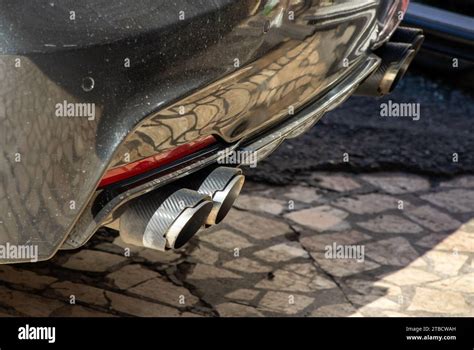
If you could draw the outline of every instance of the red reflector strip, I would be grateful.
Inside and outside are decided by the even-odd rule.
[[[402,0],[402,7],[401,11],[403,11],[403,13],[406,13],[407,9],[409,5],[410,0]]]
[[[158,154],[130,163],[107,170],[100,182],[98,187],[101,188],[106,186],[132,177],[170,163],[204,148],[212,144],[217,140],[212,136],[207,136],[205,138],[181,145],[168,151]]]

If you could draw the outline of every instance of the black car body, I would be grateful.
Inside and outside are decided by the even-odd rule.
[[[37,260],[49,259],[57,250],[81,247],[100,226],[124,227],[130,236],[141,230],[156,230],[150,219],[159,206],[180,216],[180,210],[200,207],[199,221],[180,223],[179,229],[188,233],[173,238],[184,244],[206,220],[210,208],[185,197],[175,202],[160,198],[185,187],[195,192],[193,183],[220,162],[228,165],[234,155],[255,155],[259,160],[269,154],[286,138],[294,137],[308,129],[327,111],[337,106],[358,89],[365,94],[380,95],[390,92],[401,77],[419,47],[420,31],[397,30],[399,43],[390,41],[409,3],[405,0],[181,0],[177,1],[143,0],[110,2],[94,0],[33,1],[1,0],[0,9],[0,246],[37,246]],[[136,236],[137,244],[164,249],[172,248],[161,234],[154,243]],[[1,261],[7,263],[32,260],[21,256],[5,255]],[[237,191],[241,185],[240,171],[230,177]],[[179,222],[169,217],[155,222],[157,226]],[[245,159],[234,159],[235,167],[249,162]],[[220,204],[230,209],[231,201],[226,197]]]

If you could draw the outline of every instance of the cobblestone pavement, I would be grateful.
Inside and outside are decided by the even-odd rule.
[[[51,261],[34,264],[0,266],[0,315],[63,316],[340,316],[474,316],[474,176],[463,176],[443,181],[401,173],[344,174],[315,172],[307,183],[286,187],[277,187],[249,182],[242,196],[222,225],[201,232],[181,251],[162,253],[140,248],[127,247],[113,231],[102,230],[81,250],[61,252]],[[360,260],[339,255],[340,249],[350,247],[359,248]],[[329,256],[329,247],[334,248],[334,256]]]

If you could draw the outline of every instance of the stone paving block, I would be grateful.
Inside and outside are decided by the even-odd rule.
[[[255,288],[262,289],[296,292],[313,292],[324,289],[336,288],[337,285],[321,273],[317,273],[315,267],[311,270],[305,268],[304,264],[296,264],[293,269],[280,269],[275,271],[270,279],[267,277],[259,281],[255,286]],[[311,273],[305,274],[299,273],[298,268],[301,265],[303,271],[305,270]]]
[[[314,298],[308,297],[303,295],[271,291],[266,293],[260,301],[258,309],[269,311],[275,313],[283,314],[288,315],[293,315],[298,313],[302,311],[314,302]]]
[[[466,226],[465,225],[449,234],[431,234],[424,237],[416,242],[417,245],[427,248],[431,249],[447,251],[458,253],[459,252],[467,252],[469,253],[474,252],[474,233],[470,233],[465,230]]]
[[[455,276],[459,274],[459,271],[464,264],[465,264],[469,257],[468,255],[464,255],[456,252],[450,252],[452,253],[437,251],[433,250],[425,253],[424,258],[428,260],[433,267],[434,272],[443,275]]]
[[[288,261],[292,259],[299,258],[309,258],[309,254],[304,250],[298,242],[289,242],[275,245],[258,251],[254,253],[255,256],[267,262],[273,262]]]
[[[421,287],[417,287],[415,293],[415,294],[407,310],[410,311],[424,311],[439,315],[442,314],[457,316],[472,314],[472,309],[466,303],[461,293],[457,292],[443,291]]]
[[[56,317],[114,317],[114,315],[110,313],[99,311],[76,304],[74,305],[67,305],[56,310],[55,310],[51,316]]]
[[[363,272],[373,270],[381,266],[373,261],[366,260],[359,262],[355,259],[330,259],[326,258],[325,253],[319,252],[311,253],[311,255],[316,261],[319,266],[330,275],[338,277],[345,277],[349,276]]]
[[[40,275],[34,272],[22,269],[15,268],[11,266],[5,265],[0,265],[0,280],[8,283],[22,285],[34,289],[44,289],[49,285],[55,282],[57,279],[53,277],[45,275]]]
[[[220,316],[225,317],[260,317],[264,315],[256,309],[252,307],[244,305],[233,303],[223,303],[216,306],[216,309]]]
[[[317,278],[324,275],[322,271],[317,269],[313,261],[297,263],[292,263],[284,265],[283,269],[286,271],[292,272],[298,274],[298,275],[307,277],[310,276],[314,276]],[[335,285],[331,282],[330,286],[334,286]]]
[[[370,240],[371,238],[370,236],[354,230],[350,230],[350,231],[334,233],[317,234],[313,234],[305,235],[299,239],[304,248],[313,252],[318,252],[324,251],[326,246],[330,246],[334,244],[341,245],[354,245],[360,242]]]
[[[290,227],[285,223],[277,219],[271,219],[246,212],[235,210],[231,210],[227,216],[224,222],[234,228],[257,240],[266,240],[281,236],[292,231]]]
[[[439,211],[428,205],[412,208],[407,208],[404,210],[404,214],[411,219],[421,225],[433,231],[437,232],[451,230],[459,228],[461,225],[461,223],[447,214]]]
[[[423,199],[433,204],[450,212],[455,213],[463,213],[474,212],[474,190],[460,189],[455,189],[446,191],[427,194],[420,197]]]
[[[355,315],[362,316],[351,304],[347,303],[342,304],[324,305],[311,312],[310,315],[312,317],[347,317]]]
[[[146,248],[138,252],[138,256],[143,258],[148,261],[153,263],[170,264],[176,263],[181,257],[181,255],[178,251],[174,252],[175,251],[169,250],[164,252],[151,249],[146,249]]]
[[[207,247],[202,244],[200,244],[197,246],[191,251],[190,256],[194,257],[196,260],[202,263],[212,265],[216,263],[219,259],[219,253],[212,249],[207,248]]]
[[[33,294],[23,292],[6,288],[7,287],[0,286],[0,303],[5,306],[11,307],[18,312],[24,315],[34,317],[46,317],[48,316],[57,309],[65,305],[63,302],[49,298]]]
[[[199,240],[209,243],[218,248],[228,251],[232,251],[236,248],[242,249],[247,248],[253,245],[244,237],[240,234],[237,234],[225,229],[221,229],[216,231],[215,231],[199,236]]]
[[[463,175],[465,176],[460,176],[453,179],[452,180],[444,181],[440,184],[440,187],[445,188],[443,187],[453,188],[451,187],[469,188],[473,189],[474,187],[474,176],[472,175]]]
[[[395,311],[391,311],[389,310],[387,311],[382,311],[382,315],[384,315],[388,317],[396,317],[400,318],[411,317],[408,314]]]
[[[469,221],[463,223],[463,225],[459,228],[462,230],[467,233],[474,234],[474,218],[470,218]]]
[[[13,317],[15,316],[14,313],[8,313],[0,310],[0,317]]]
[[[159,304],[153,303],[139,299],[124,295],[108,291],[106,293],[107,297],[110,301],[110,308],[121,313],[135,316],[152,317],[175,317],[180,315],[179,310],[174,308]]]
[[[250,301],[255,300],[255,298],[259,295],[260,291],[250,289],[246,289],[244,288],[242,289],[238,289],[234,291],[227,294],[226,297],[227,298],[231,300],[237,300]]]
[[[285,214],[285,217],[300,225],[308,227],[321,232],[329,230],[334,231],[339,231],[348,229],[350,226],[346,219],[348,215],[346,212],[329,206],[319,206],[317,207],[305,209]]]
[[[384,233],[407,234],[416,234],[422,232],[423,230],[420,226],[416,224],[401,217],[393,215],[380,215],[373,219],[363,222],[358,222],[357,225],[367,230],[378,233]]]
[[[352,289],[362,295],[381,296],[393,296],[397,297],[402,295],[402,289],[397,285],[390,283],[385,282],[383,279],[379,280],[364,280],[356,278],[344,280],[344,284]]]
[[[429,283],[429,287],[437,288],[438,289],[455,291],[465,293],[474,294],[474,273],[469,273],[471,274],[467,274],[449,278],[437,282]]]
[[[239,257],[231,260],[223,264],[224,268],[238,271],[248,273],[264,273],[272,271],[273,269],[271,266],[263,264],[251,259],[243,257]]]
[[[381,296],[365,295],[353,294],[349,294],[348,299],[353,303],[359,305],[358,311],[365,315],[366,312],[371,313],[374,311],[367,309],[373,309],[388,310],[397,311],[401,309],[401,305],[394,301],[386,297]]]
[[[372,185],[381,189],[385,192],[391,194],[399,194],[416,192],[429,190],[430,184],[428,180],[419,176],[403,174],[389,174],[363,175],[362,179],[366,181]]]
[[[251,211],[261,212],[265,212],[274,215],[278,215],[283,212],[288,205],[285,201],[258,196],[243,194],[239,196],[234,204],[234,206],[240,209]]]
[[[428,266],[426,255],[427,254],[422,254],[424,255],[421,255],[416,259],[407,265],[405,266],[408,268],[412,268],[410,267],[417,268],[421,268],[427,271],[429,270],[430,272],[432,269],[432,268]]]
[[[301,186],[293,186],[286,189],[284,196],[289,200],[297,201],[309,204],[314,202],[318,202],[323,200],[323,195],[317,193],[315,189],[311,187]]]
[[[202,317],[204,316],[196,313],[188,312],[182,312],[180,315],[180,317],[189,317],[187,318],[194,317],[192,318],[198,317]]]
[[[100,251],[98,251],[83,249],[72,255],[62,266],[69,269],[92,272],[103,272],[107,271],[120,264],[126,261],[127,259],[121,256]]]
[[[122,267],[120,270],[118,270],[106,276],[111,279],[115,286],[121,289],[127,289],[138,284],[142,282],[159,276],[158,273],[145,268],[137,264],[133,264]]]
[[[332,203],[332,205],[336,206],[352,213],[359,214],[359,215],[366,214],[370,214],[379,213],[388,210],[398,209],[398,204],[399,199],[391,196],[380,194],[375,193],[371,194],[358,195],[352,198],[343,198],[339,199]]]
[[[341,192],[346,192],[358,189],[362,186],[352,177],[344,175],[330,174],[324,175],[326,174],[317,174],[312,177],[319,181],[317,186],[334,191]]]
[[[159,301],[163,303],[171,305],[175,307],[187,307],[195,305],[200,300],[190,293],[185,287],[177,286],[161,277],[157,277],[142,283],[132,288],[128,289],[129,292],[135,294]]]
[[[405,238],[401,237],[396,237],[379,241],[372,243],[366,244],[365,254],[378,263],[383,265],[402,266],[406,266],[418,258],[419,258],[419,254]]]
[[[192,272],[186,277],[190,280],[195,280],[228,279],[241,279],[242,276],[228,270],[209,265],[203,264],[197,264],[194,268]]]
[[[407,267],[392,273],[388,274],[384,276],[381,276],[383,280],[399,286],[414,285],[418,285],[433,281],[441,279],[438,275],[424,271],[420,269],[416,268]]]
[[[50,287],[53,294],[57,296],[66,303],[70,303],[70,297],[74,296],[76,303],[78,302],[95,305],[102,306],[106,306],[108,302],[104,295],[105,291],[103,289],[90,286],[84,284],[69,282],[71,281],[63,281],[55,283]]]

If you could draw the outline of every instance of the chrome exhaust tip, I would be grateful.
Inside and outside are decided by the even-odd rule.
[[[214,206],[210,197],[189,189],[178,189],[171,187],[165,187],[130,202],[120,217],[119,229],[123,242],[162,251],[170,249],[179,249],[192,238],[205,223]]]
[[[206,221],[206,225],[209,226],[220,223],[231,209],[241,190],[245,181],[245,177],[242,173],[242,170],[238,168],[224,167],[217,167],[210,172],[204,179],[199,180],[197,191],[204,195],[210,196],[213,202],[213,208]]]

